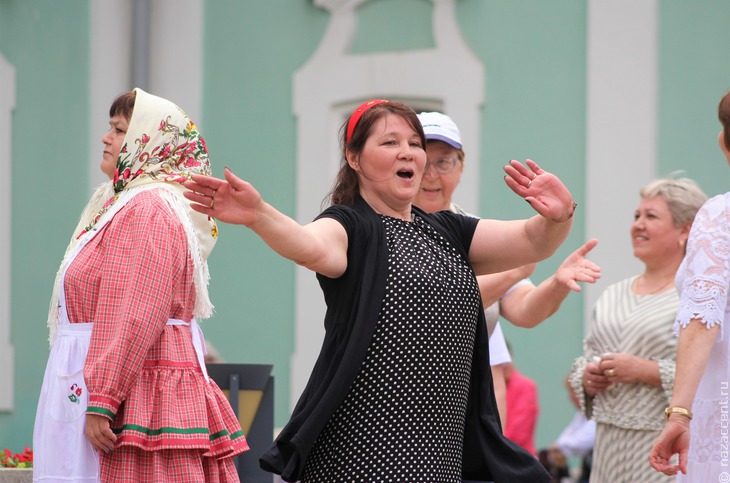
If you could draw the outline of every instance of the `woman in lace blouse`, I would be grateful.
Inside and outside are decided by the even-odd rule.
[[[667,476],[654,472],[646,463],[645,454],[662,428],[663,411],[671,396],[674,373],[676,342],[671,330],[679,300],[672,282],[685,253],[685,245],[693,219],[707,196],[690,179],[658,179],[640,189],[641,200],[635,212],[631,232],[634,256],[643,262],[645,267],[643,272],[607,287],[596,302],[589,332],[584,342],[584,355],[576,360],[571,378],[571,384],[579,398],[586,416],[595,420],[597,425],[591,480],[599,482],[618,481],[642,482],[667,481]]]
[[[650,463],[655,469],[668,475],[678,474],[677,481],[688,482],[730,481],[730,471],[728,453],[728,399],[730,392],[730,353],[729,340],[723,327],[728,318],[728,287],[730,283],[730,193],[724,193],[707,201],[698,214],[689,237],[686,256],[677,274],[676,285],[681,293],[681,300],[675,323],[675,332],[679,333],[676,374],[674,384],[675,389],[669,406],[666,411],[667,421],[649,456]],[[719,135],[719,146],[730,164],[730,91],[720,101],[718,113],[723,129]],[[679,453],[678,464],[670,463],[670,456]]]

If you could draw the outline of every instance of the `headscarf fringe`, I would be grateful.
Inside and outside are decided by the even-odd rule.
[[[101,185],[94,193],[83,211],[55,278],[48,316],[49,341],[52,345],[57,333],[60,284],[68,265],[78,250],[136,194],[147,189],[160,188],[159,193],[179,219],[186,233],[190,255],[194,265],[195,304],[193,308],[193,315],[197,320],[212,316],[214,310],[208,294],[209,275],[207,258],[216,242],[217,228],[214,220],[193,210],[183,195],[185,187],[180,183],[194,174],[210,175],[211,171],[205,143],[192,120],[176,105],[167,100],[147,93],[137,87],[135,105],[127,132],[117,162],[114,179]],[[136,152],[131,153],[129,146],[137,146]]]
[[[195,232],[191,215],[206,216],[192,211],[185,199],[181,199],[181,194],[176,193],[176,187],[164,184],[157,184],[161,188],[166,188],[160,190],[161,197],[167,202],[182,224],[187,236],[190,255],[194,266],[194,283],[196,291],[196,296],[193,314],[197,320],[209,318],[214,314],[214,307],[209,297],[208,288],[210,277],[207,261],[202,254],[200,244]]]

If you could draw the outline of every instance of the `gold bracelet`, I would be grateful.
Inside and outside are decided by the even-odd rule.
[[[689,419],[692,420],[692,414],[690,410],[683,407],[667,407],[664,412],[665,412],[665,417],[668,421],[670,414],[680,414],[685,416]]]

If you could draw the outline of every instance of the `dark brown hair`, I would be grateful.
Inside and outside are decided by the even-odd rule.
[[[127,121],[131,120],[132,115],[136,98],[136,91],[131,91],[129,92],[123,93],[116,97],[110,108],[109,115],[110,118],[116,115],[121,115],[125,117]]]
[[[347,161],[347,151],[356,156],[361,154],[374,124],[380,119],[388,114],[400,116],[417,132],[425,150],[426,141],[422,126],[416,114],[408,105],[395,101],[389,101],[373,106],[365,112],[355,126],[350,143],[346,142],[345,136],[349,119],[340,127],[341,167],[335,179],[332,189],[324,201],[336,205],[352,206],[359,195],[359,180],[356,172]]]
[[[718,106],[718,116],[719,120],[723,126],[723,138],[726,150],[730,150],[730,90],[723,96]]]

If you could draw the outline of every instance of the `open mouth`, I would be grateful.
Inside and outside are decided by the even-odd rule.
[[[402,169],[397,172],[397,176],[404,179],[409,179],[413,178],[414,174],[413,170],[407,169]]]

